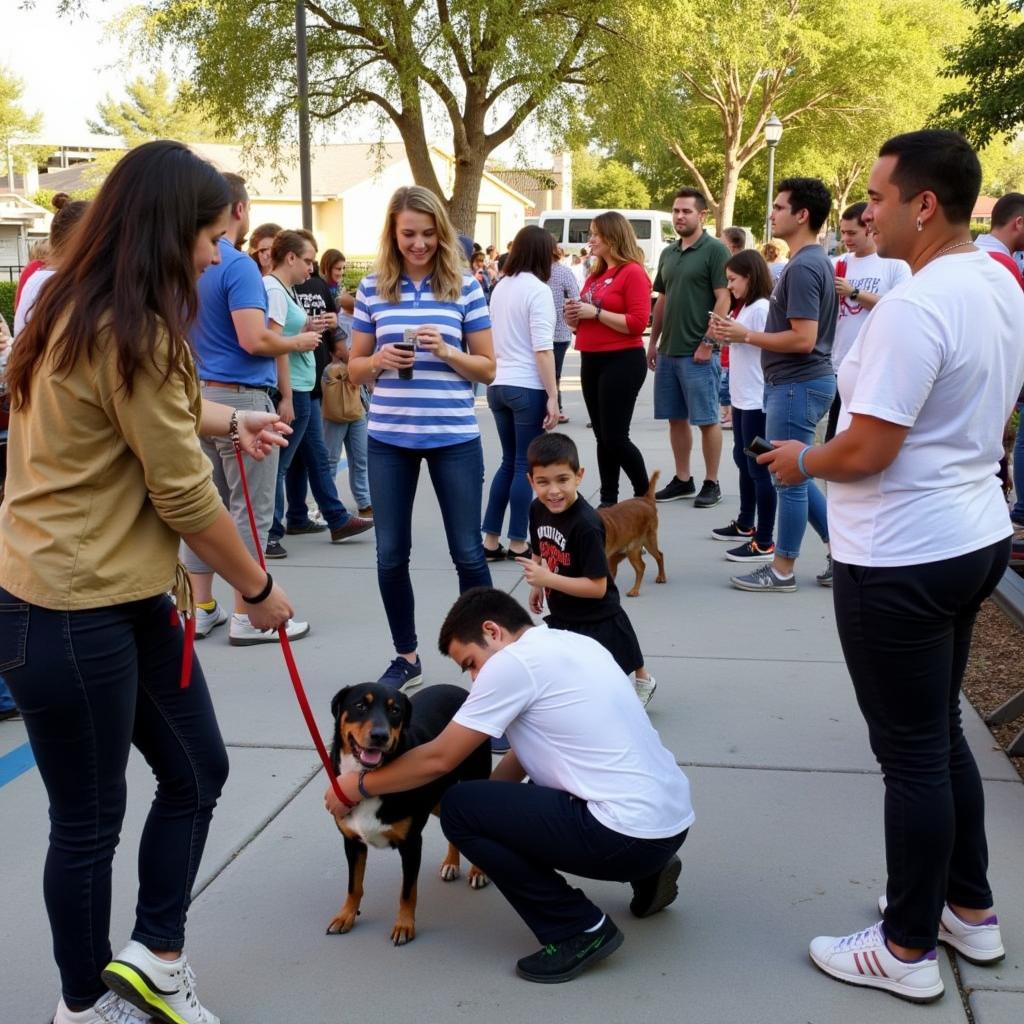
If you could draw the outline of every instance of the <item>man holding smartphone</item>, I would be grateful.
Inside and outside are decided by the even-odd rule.
[[[764,332],[753,332],[734,321],[713,320],[708,329],[714,339],[733,344],[751,344],[761,348],[765,385],[766,431],[768,441],[795,439],[812,444],[816,425],[829,410],[837,390],[830,357],[837,323],[837,299],[834,269],[817,238],[831,207],[831,196],[823,181],[795,176],[781,182],[771,215],[773,234],[787,242],[793,255],[773,291]],[[797,591],[794,569],[808,522],[828,545],[825,497],[812,482],[806,482],[779,489],[776,550],[773,562],[730,581],[740,590],[762,593],[788,593]],[[815,578],[821,586],[832,585],[832,561],[830,553],[825,570]]]

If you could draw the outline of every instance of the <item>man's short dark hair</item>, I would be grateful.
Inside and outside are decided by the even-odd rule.
[[[726,227],[722,232],[723,239],[727,239],[729,243],[742,249],[746,247],[747,238],[744,229],[739,227]]]
[[[464,592],[457,600],[448,613],[440,630],[438,644],[441,655],[448,656],[452,642],[483,644],[484,639],[483,624],[491,620],[512,633],[533,625],[530,615],[517,601],[504,591],[489,587],[477,587]]]
[[[693,198],[696,206],[699,211],[707,211],[707,200],[704,194],[695,188],[685,187],[677,191],[674,197],[675,199],[684,198]]]
[[[991,226],[997,228],[1003,227],[1016,218],[1024,215],[1024,193],[1012,192],[1001,197],[994,205],[991,215]]]
[[[903,204],[927,189],[935,194],[950,224],[962,225],[969,223],[980,189],[982,173],[978,157],[969,143],[960,133],[946,130],[930,129],[902,134],[889,139],[880,148],[879,157],[894,156],[897,162],[890,179],[897,187]]]
[[[831,195],[824,182],[817,178],[803,177],[790,177],[781,181],[777,188],[777,193],[788,193],[790,209],[795,214],[802,210],[808,210],[808,225],[812,231],[818,232],[824,224],[831,208]]]
[[[845,221],[852,220],[856,220],[860,226],[864,226],[863,216],[868,204],[865,202],[858,202],[849,206],[842,212],[841,219]]]
[[[245,179],[241,176],[232,172],[227,172],[222,175],[228,183],[230,200],[229,201],[232,209],[237,205],[246,203],[249,199],[246,187]]]
[[[574,473],[580,469],[579,453],[574,441],[569,436],[559,433],[546,433],[538,436],[529,444],[527,451],[528,470],[531,475],[535,467],[544,467],[561,463],[568,464]]]

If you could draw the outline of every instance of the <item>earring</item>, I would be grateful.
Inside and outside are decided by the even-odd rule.
[[[916,228],[919,233],[923,230],[923,224],[921,219],[917,217],[916,224]]]

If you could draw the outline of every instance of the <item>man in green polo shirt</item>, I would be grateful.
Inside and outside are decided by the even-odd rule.
[[[662,251],[654,286],[657,296],[648,351],[648,365],[655,371],[654,418],[668,420],[676,476],[656,494],[656,501],[663,502],[696,496],[695,507],[712,508],[722,500],[718,477],[722,445],[722,432],[719,421],[720,358],[706,338],[710,310],[727,317],[731,302],[726,282],[725,265],[731,254],[723,243],[703,231],[708,205],[702,192],[685,187],[676,194],[672,210],[673,224],[680,240]],[[706,477],[698,495],[690,471],[692,444],[691,424],[700,428]]]

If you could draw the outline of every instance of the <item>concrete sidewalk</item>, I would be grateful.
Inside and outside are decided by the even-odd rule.
[[[528,985],[513,975],[514,962],[537,944],[494,887],[478,892],[436,876],[446,846],[435,821],[427,827],[415,943],[396,950],[388,941],[399,889],[399,857],[371,850],[362,917],[350,935],[325,937],[324,928],[343,900],[347,876],[341,840],[321,806],[325,784],[276,648],[232,649],[222,628],[198,647],[230,751],[233,772],[215,816],[190,918],[188,949],[198,972],[200,997],[228,1024],[336,1024],[370,1019],[431,1024],[465,1021],[732,1024],[895,1024],[913,1021],[1018,1024],[1024,1015],[1024,786],[971,708],[966,724],[986,782],[992,877],[1008,955],[1003,964],[985,970],[940,956],[947,995],[925,1009],[835,983],[810,966],[806,945],[817,933],[844,934],[876,921],[875,901],[883,888],[882,787],[838,645],[829,592],[813,583],[824,562],[821,545],[809,530],[796,595],[758,596],[730,589],[731,565],[708,533],[736,513],[735,472],[727,453],[722,474],[726,500],[710,512],[683,501],[659,507],[668,584],[656,587],[651,566],[639,599],[624,599],[659,687],[650,709],[652,720],[690,777],[698,819],[684,848],[680,900],[647,922],[629,916],[627,886],[582,883],[627,934],[622,950],[569,985]],[[372,534],[334,547],[320,536],[284,538],[290,557],[272,568],[314,630],[294,649],[314,707],[326,733],[331,695],[342,685],[377,677],[393,655],[377,589]],[[26,736],[20,723],[0,723],[0,874],[3,879],[1,1024],[43,1024],[58,994],[40,885],[47,830],[45,796],[34,767],[14,777]],[[458,671],[436,653],[437,628],[458,591],[433,494],[424,473],[416,506],[413,574],[427,683],[459,681]],[[114,949],[131,930],[137,839],[153,787],[147,767],[137,756],[131,763],[129,811],[115,868]],[[587,468],[586,494],[596,490],[594,447],[576,380],[578,358],[570,352],[564,384],[572,434]],[[634,438],[665,481],[672,473],[665,426],[652,422],[649,381],[635,415]],[[493,421],[481,407],[489,478],[498,461]],[[525,597],[515,565],[498,565],[494,583]]]

